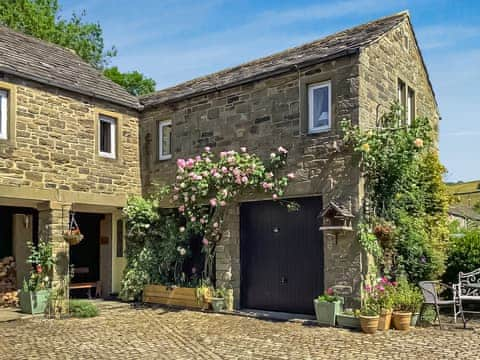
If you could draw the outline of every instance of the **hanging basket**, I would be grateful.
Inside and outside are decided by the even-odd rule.
[[[70,222],[69,229],[64,232],[64,240],[70,244],[71,245],[76,245],[80,243],[83,240],[84,236],[80,231],[79,227],[75,219],[75,217],[73,213],[72,213]]]

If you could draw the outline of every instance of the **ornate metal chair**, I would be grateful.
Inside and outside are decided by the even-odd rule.
[[[459,272],[459,280],[458,284],[455,284],[456,296],[458,300],[459,306],[459,312],[455,312],[455,321],[457,316],[461,311],[462,317],[464,313],[480,314],[480,311],[474,311],[470,310],[466,311],[463,310],[463,301],[470,301],[480,302],[480,268],[468,273]]]
[[[466,323],[463,314],[463,310],[459,301],[458,301],[455,288],[437,281],[423,281],[418,283],[424,297],[424,301],[421,308],[419,317],[421,320],[424,311],[427,305],[433,306],[436,312],[440,329],[442,328],[440,317],[440,308],[447,306],[452,306],[455,317],[455,323],[456,321],[456,315],[461,313],[464,324],[464,327],[466,327]],[[453,300],[444,300],[439,297],[439,290],[446,289],[452,291],[453,295]],[[459,310],[457,313],[457,305],[459,305]]]

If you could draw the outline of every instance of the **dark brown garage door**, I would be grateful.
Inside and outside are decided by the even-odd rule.
[[[323,292],[323,238],[319,229],[320,223],[317,218],[322,210],[322,202],[320,197],[294,199],[300,206],[299,211],[291,212],[287,211],[286,207],[276,202],[268,201],[245,203],[241,205],[241,301],[242,307],[246,308],[299,313],[313,313],[313,298],[317,296]]]

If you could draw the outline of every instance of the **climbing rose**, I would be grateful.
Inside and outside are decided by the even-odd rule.
[[[415,147],[420,148],[424,147],[423,146],[423,140],[419,138],[418,138],[414,140],[414,143]]]
[[[192,159],[190,158],[186,161],[185,166],[188,168],[192,168],[194,165],[195,161]]]
[[[38,264],[36,267],[37,274],[38,273],[42,273],[42,269],[43,271],[42,266],[43,265]]]
[[[203,149],[207,152],[210,152],[211,150],[212,149],[208,146],[207,146]]]
[[[212,207],[215,207],[217,204],[217,200],[215,198],[211,198],[209,202]]]
[[[248,182],[248,178],[245,176],[241,178],[241,180],[243,183],[247,183]]]
[[[240,148],[241,152],[245,153],[247,150],[247,148],[246,147],[242,147]]]
[[[278,152],[283,153],[281,154],[285,154],[288,153],[288,149],[287,151],[284,147],[280,146],[278,149]]]
[[[295,174],[294,173],[291,173],[287,174],[287,177],[290,179],[294,179],[295,178]]]
[[[186,163],[184,159],[178,159],[177,161],[177,165],[178,167],[183,169],[185,167]]]
[[[208,246],[209,242],[207,238],[203,238],[202,241],[202,243],[204,246]]]
[[[277,194],[273,194],[272,197],[275,201],[276,200],[278,199],[278,195]]]
[[[334,291],[331,287],[329,288],[328,288],[326,292],[328,296],[329,295],[334,295]]]

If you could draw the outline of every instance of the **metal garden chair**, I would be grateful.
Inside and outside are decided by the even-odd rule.
[[[454,288],[448,285],[442,283],[438,281],[420,281],[419,284],[421,290],[424,298],[424,301],[421,308],[420,313],[419,319],[421,319],[424,311],[427,305],[433,306],[436,312],[436,316],[438,319],[440,330],[442,327],[440,317],[440,307],[453,306],[453,310],[454,314],[461,314],[465,329],[466,323],[464,316],[461,302],[458,302],[457,296],[456,292]],[[444,300],[439,297],[439,289],[447,289],[453,292],[453,300]],[[459,310],[457,313],[457,304],[459,306]]]

